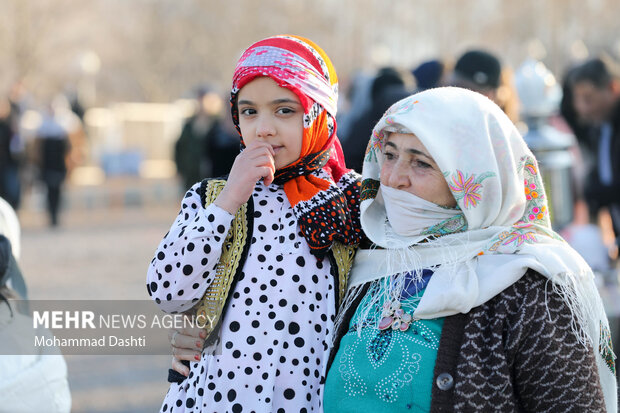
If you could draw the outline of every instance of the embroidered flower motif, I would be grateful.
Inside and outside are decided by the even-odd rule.
[[[373,130],[372,136],[367,146],[365,156],[365,161],[372,162],[372,160],[377,161],[378,154],[380,154],[382,149],[382,144],[384,136],[382,132],[377,132]]]
[[[457,169],[455,176],[452,177],[452,183],[448,183],[457,201],[463,200],[463,208],[476,207],[478,202],[481,201],[482,197],[480,191],[482,187],[481,183],[487,178],[496,175],[490,172],[483,174],[476,178],[474,174],[468,177],[461,171]]]
[[[415,104],[420,102],[417,100],[413,101],[413,97],[411,97],[402,101],[400,104],[396,104],[389,108],[387,112],[385,112],[389,115],[396,114],[404,114],[408,113],[413,109]],[[386,118],[386,122],[389,124],[388,118],[392,119],[390,117]]]
[[[539,207],[537,206],[532,207],[529,214],[527,214],[527,216],[530,221],[541,220],[548,214],[547,206],[543,205]]]
[[[467,230],[467,221],[464,215],[462,213],[455,216],[442,221],[441,222],[430,227],[423,231],[422,230],[422,235],[432,235],[439,236],[461,232]]]
[[[506,240],[502,245],[507,245],[511,243],[516,242],[516,246],[520,246],[525,242],[532,243],[537,241],[534,232],[527,232],[523,233],[515,232],[511,232],[508,236]]]
[[[548,209],[542,181],[534,159],[527,157],[522,157],[517,171],[523,171],[523,177],[524,193],[526,200],[526,206],[525,213],[521,220],[537,224],[541,224],[545,226],[549,225],[549,213]]]
[[[508,245],[516,242],[516,246],[520,246],[524,243],[533,243],[538,241],[535,235],[535,231],[527,231],[525,229],[534,228],[533,224],[529,223],[519,222],[511,226],[515,229],[508,233],[505,238],[503,245]]]
[[[538,172],[534,164],[532,163],[527,163],[524,165],[524,169],[528,170],[531,175],[536,176]]]
[[[602,322],[600,322],[600,328],[599,351],[607,366],[614,375],[616,374],[615,358],[615,354],[613,352],[613,348],[610,331],[608,327],[604,326]]]
[[[370,145],[371,150],[375,151],[380,152],[382,148],[382,142],[384,137],[383,133],[375,131],[373,131],[373,136]]]
[[[526,178],[524,181],[524,191],[526,195],[526,198],[528,201],[539,198],[540,194],[537,190],[537,186],[535,182],[528,181]]]
[[[504,231],[499,234],[487,251],[494,252],[502,245],[507,246],[511,245],[515,247],[519,247],[525,243],[533,243],[538,242],[536,235],[536,230],[540,228],[533,224],[522,221],[520,221],[511,226],[511,231]],[[483,255],[485,252],[479,252],[478,255]]]

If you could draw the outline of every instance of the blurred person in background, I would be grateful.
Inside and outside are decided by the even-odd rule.
[[[451,75],[448,81],[450,85],[464,88],[472,90],[482,94],[497,103],[497,91],[500,85],[501,75],[501,65],[499,59],[494,55],[486,51],[480,50],[469,50],[459,57],[455,64]]]
[[[209,144],[204,146],[204,151],[203,155],[205,159],[209,159],[211,166],[210,176],[215,177],[220,177],[226,175],[230,171],[234,161],[239,152],[239,143],[238,134],[235,128],[230,111],[225,110],[223,115],[216,117],[207,135],[207,143]]]
[[[84,116],[86,111],[86,109],[82,103],[76,90],[72,87],[68,87],[65,93],[65,95],[68,104],[72,112],[82,121],[84,120]]]
[[[562,232],[562,236],[579,252],[588,260],[586,251],[597,252],[591,256],[592,266],[595,271],[604,271],[611,268],[610,257],[608,253],[608,246],[603,245],[605,252],[604,256],[600,254],[601,244],[598,240],[603,238],[601,228],[595,224],[598,220],[597,215],[599,211],[592,209],[584,193],[586,183],[595,163],[595,146],[590,138],[592,125],[580,116],[575,107],[572,86],[572,76],[581,64],[570,66],[565,72],[562,79],[562,97],[559,107],[561,118],[564,122],[564,127],[574,134],[577,141],[578,156],[576,165],[580,171],[575,179],[576,197],[574,219],[573,224]],[[576,227],[587,231],[590,236],[582,237],[579,231],[573,231]],[[597,242],[592,242],[595,238],[596,233]]]
[[[387,109],[395,102],[406,96],[410,93],[406,86],[406,82],[401,73],[393,67],[384,67],[378,71],[372,82],[370,93],[370,106],[362,113],[353,122],[347,136],[343,140],[343,149],[345,156],[347,166],[361,174],[367,144],[373,128],[376,123]]]
[[[12,252],[11,243],[7,237],[0,235],[0,376],[0,412],[41,412],[60,413],[69,412],[71,408],[71,397],[67,377],[67,367],[64,359],[57,347],[35,346],[33,335],[51,338],[50,331],[42,328],[33,329],[33,319],[21,311],[19,299],[24,299],[8,286],[9,281],[23,279],[18,265]]]
[[[213,167],[211,158],[210,147],[217,121],[223,107],[222,99],[215,93],[204,87],[198,89],[196,93],[197,107],[196,112],[187,120],[182,129],[181,135],[175,143],[174,154],[177,170],[182,179],[185,191],[189,189],[195,183],[207,177],[212,176]]]
[[[425,61],[412,70],[412,73],[415,78],[417,87],[417,91],[421,91],[443,85],[443,78],[445,74],[446,65],[440,59],[434,59],[432,60]]]
[[[350,135],[350,131],[354,124],[369,107],[371,102],[370,94],[374,76],[368,73],[361,71],[357,71],[351,75],[349,79],[341,83],[342,98],[339,99],[338,108],[338,134],[341,135],[341,143],[344,144]]]
[[[447,85],[469,89],[482,94],[496,103],[508,116],[515,123],[518,119],[518,99],[513,83],[511,70],[507,68],[503,68],[498,57],[490,52],[483,50],[473,49],[466,52],[458,58],[451,73],[446,78]]]
[[[583,158],[577,139],[560,115],[563,98],[562,86],[557,83],[554,74],[540,61],[529,58],[516,70],[515,85],[519,96],[521,121],[519,125],[528,146],[538,158],[544,180],[549,183],[548,187],[550,192],[548,200],[554,229],[586,260],[595,273],[604,273],[610,269],[610,262],[600,229],[591,223],[584,197],[584,188],[585,170]]]
[[[36,161],[40,170],[40,178],[47,189],[47,207],[50,225],[55,228],[59,223],[59,213],[62,193],[62,189],[67,173],[67,157],[70,149],[69,134],[65,126],[62,125],[55,112],[53,105],[49,105],[43,114],[42,122],[36,133],[35,151]]]
[[[573,65],[566,69],[562,78],[562,96],[559,107],[559,112],[562,118],[570,130],[575,136],[580,145],[585,145],[586,152],[584,155],[589,156],[590,149],[589,148],[588,140],[589,130],[588,123],[579,117],[574,105],[571,78],[575,70],[578,66]]]
[[[84,126],[79,114],[74,111],[73,105],[69,97],[63,94],[59,94],[53,99],[52,103],[54,118],[66,132],[69,144],[66,160],[67,173],[70,174],[74,168],[83,164],[87,156],[87,144]]]
[[[595,213],[602,208],[607,208],[611,217],[612,225],[616,246],[620,243],[620,78],[612,62],[606,61],[600,58],[596,58],[587,61],[576,67],[570,75],[569,81],[574,109],[579,119],[589,125],[585,137],[584,146],[590,150],[592,162],[589,169],[589,173],[585,185],[585,194],[592,212]]]
[[[11,105],[9,99],[0,99],[0,197],[4,198],[13,208],[18,209],[20,202],[20,198],[21,187],[19,175],[22,148],[17,128],[17,119]]]

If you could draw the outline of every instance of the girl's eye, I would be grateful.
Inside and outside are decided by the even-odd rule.
[[[256,113],[256,111],[254,109],[250,108],[245,108],[240,111],[240,113],[243,115],[248,116]]]
[[[286,107],[282,108],[279,108],[277,111],[277,113],[282,114],[291,114],[296,112],[293,109]]]

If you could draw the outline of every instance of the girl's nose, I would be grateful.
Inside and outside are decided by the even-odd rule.
[[[257,137],[262,138],[266,138],[275,135],[275,127],[273,121],[268,117],[262,117],[258,119],[256,131]]]

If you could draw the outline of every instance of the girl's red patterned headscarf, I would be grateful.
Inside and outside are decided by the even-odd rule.
[[[336,135],[337,77],[331,62],[323,50],[309,40],[295,36],[275,36],[260,41],[249,47],[240,58],[235,69],[231,94],[231,107],[233,120],[239,132],[237,97],[240,89],[255,78],[267,76],[274,80],[279,86],[289,89],[298,96],[304,109],[302,146],[300,158],[291,164],[276,171],[274,183],[282,185],[293,208],[301,230],[313,254],[322,260],[335,239],[350,246],[359,243],[361,231],[359,223],[359,175],[346,168],[340,143]]]

